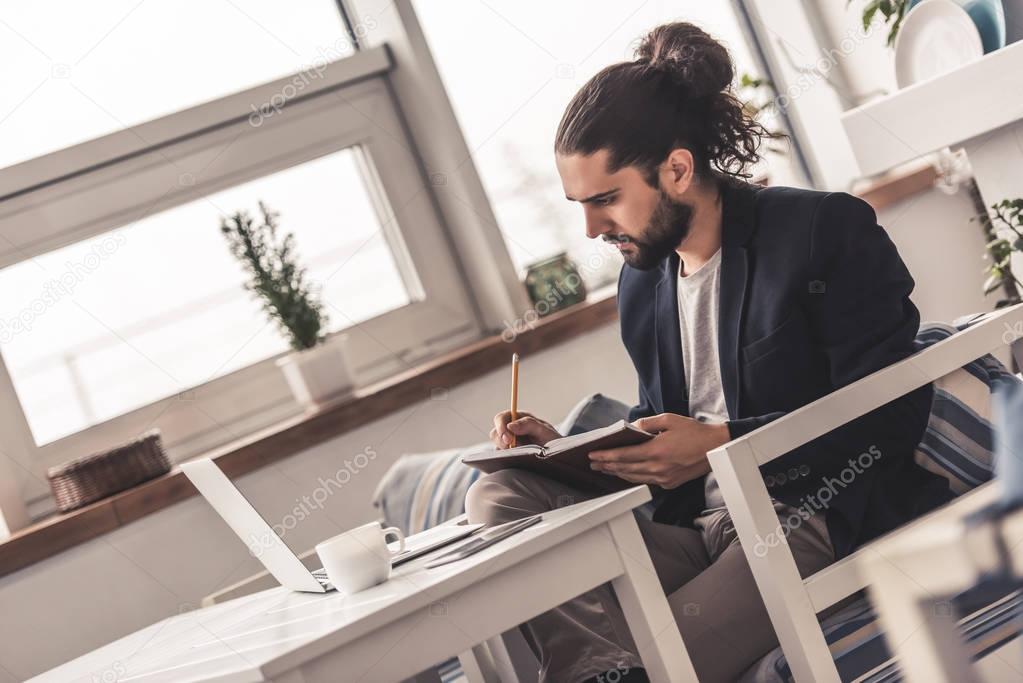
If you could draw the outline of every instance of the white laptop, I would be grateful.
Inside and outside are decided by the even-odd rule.
[[[215,463],[209,457],[182,463],[180,468],[201,494],[247,546],[251,554],[259,560],[281,585],[295,591],[310,592],[325,592],[334,589],[323,570],[310,571]],[[392,558],[393,567],[471,535],[481,528],[482,524],[452,524],[438,527],[407,537],[406,550]]]

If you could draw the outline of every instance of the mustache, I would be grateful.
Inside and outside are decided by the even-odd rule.
[[[602,238],[605,242],[610,243],[618,243],[625,244],[629,243],[634,242],[633,238],[632,238],[627,235],[623,234],[617,235],[604,235]]]

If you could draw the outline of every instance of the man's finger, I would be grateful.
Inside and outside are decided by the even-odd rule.
[[[660,464],[649,460],[638,462],[593,462],[589,463],[590,467],[598,468],[602,471],[609,472],[616,474],[623,472],[627,472],[631,474],[656,474],[660,472],[662,468]]]
[[[539,420],[531,416],[526,416],[510,422],[507,425],[509,430],[517,434],[524,434],[532,431],[539,427],[546,428],[546,426]]]
[[[506,426],[512,421],[510,411],[505,410],[495,415],[493,422],[495,427],[499,431],[503,431]],[[532,413],[524,412],[518,412],[516,417],[520,419],[522,418],[533,417]]]
[[[593,451],[589,454],[590,462],[642,462],[655,458],[648,443],[634,446],[612,449]]]
[[[644,431],[655,433],[666,430],[669,425],[669,415],[662,413],[654,416],[636,419],[633,423],[634,426]]]
[[[493,420],[494,428],[499,434],[505,432],[505,426],[509,420],[509,415],[507,411],[496,414]]]

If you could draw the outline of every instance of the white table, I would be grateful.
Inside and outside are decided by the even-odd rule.
[[[426,570],[424,558],[399,567],[390,581],[355,595],[295,593],[277,588],[164,620],[32,679],[37,683],[80,681],[137,681],[144,683],[197,681],[310,683],[339,680],[378,683],[400,680],[459,654],[471,676],[485,681],[498,680],[497,666],[489,657],[485,641],[581,593],[610,580],[622,606],[651,681],[697,681],[696,676],[633,516],[633,509],[650,500],[649,490],[642,486],[547,513],[541,522],[464,561]]]
[[[964,520],[967,515],[998,500],[998,482],[991,482],[969,496],[952,503],[937,514],[904,532],[896,532],[870,545],[862,567],[889,646],[898,660],[902,674],[909,683],[965,683],[981,680],[957,626],[956,618],[947,607],[952,596],[976,585],[984,574],[1001,566],[996,538],[999,532],[1006,542],[1013,573],[1023,579],[1023,511],[1012,512],[1002,522],[1000,531],[992,523],[968,531]],[[1013,667],[1008,672],[1012,680],[1018,680],[1019,671]]]

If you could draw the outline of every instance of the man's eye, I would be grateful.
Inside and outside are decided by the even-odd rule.
[[[595,200],[595,203],[599,206],[607,206],[613,203],[615,196],[611,196],[609,197],[605,197]]]

